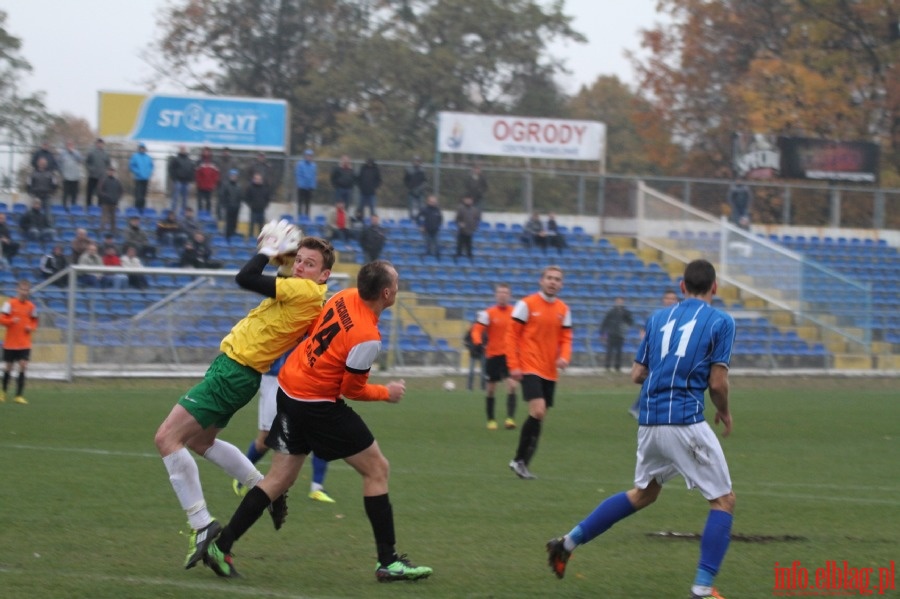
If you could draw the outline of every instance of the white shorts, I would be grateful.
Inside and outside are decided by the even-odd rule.
[[[638,430],[637,459],[635,470],[635,487],[645,489],[654,478],[661,485],[679,474],[683,476],[689,489],[698,488],[706,500],[713,500],[728,494],[733,490],[728,467],[719,441],[707,421],[694,424],[674,426],[675,425],[640,426]]]
[[[258,419],[258,429],[262,431],[269,431],[275,418],[277,410],[276,401],[276,394],[279,388],[277,376],[267,375],[262,375],[259,388]]]

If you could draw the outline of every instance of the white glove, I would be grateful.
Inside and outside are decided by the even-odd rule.
[[[302,233],[300,229],[284,219],[277,221],[271,221],[264,226],[258,238],[258,252],[270,257],[280,256],[286,254],[296,253],[302,240]]]

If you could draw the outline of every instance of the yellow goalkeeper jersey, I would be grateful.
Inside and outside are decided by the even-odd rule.
[[[315,319],[320,315],[328,286],[308,279],[292,278],[277,278],[276,283],[276,297],[265,299],[234,326],[221,342],[220,350],[235,361],[263,373],[267,372],[274,360],[297,345]]]

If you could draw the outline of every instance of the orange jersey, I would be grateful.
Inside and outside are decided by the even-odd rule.
[[[381,337],[377,327],[378,318],[359,296],[357,288],[349,288],[339,292],[327,301],[321,314],[312,327],[310,335],[289,356],[279,374],[278,381],[281,388],[290,398],[302,401],[335,401],[342,397],[353,400],[368,401],[387,401],[390,397],[386,386],[368,384],[369,371],[381,349]]]
[[[506,354],[507,366],[510,371],[519,370],[524,374],[533,374],[548,380],[556,380],[558,376],[556,362],[558,358],[563,358],[567,363],[571,361],[572,342],[571,315],[567,305],[558,298],[548,301],[539,293],[534,293],[517,302],[512,312],[512,320],[506,334]]]
[[[485,348],[485,356],[489,358],[506,354],[506,335],[512,316],[513,306],[509,305],[503,306],[495,305],[478,313],[472,331],[473,342],[478,345],[483,345],[485,333],[487,337],[487,344]]]
[[[16,297],[12,297],[4,303],[0,312],[0,325],[6,327],[7,331],[3,344],[3,348],[12,350],[31,349],[32,345],[32,334],[38,327],[38,316],[36,307],[29,299],[23,302]]]

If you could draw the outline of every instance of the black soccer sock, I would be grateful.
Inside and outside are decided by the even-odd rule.
[[[536,450],[541,430],[541,421],[531,416],[529,416],[525,421],[522,427],[519,444],[515,458],[518,461],[523,461],[526,465],[530,462]]]
[[[5,372],[4,370],[3,381],[3,391],[6,392],[10,379],[11,375],[10,371],[6,370]]]
[[[257,486],[250,489],[234,513],[231,519],[216,541],[216,545],[225,553],[230,553],[232,546],[262,515],[271,502],[269,498],[263,490]]]
[[[516,394],[514,392],[508,394],[507,399],[507,414],[510,419],[514,418],[516,410],[517,400]]]
[[[16,396],[22,396],[24,390],[25,382],[25,371],[20,371],[18,375],[17,382],[17,389]]]
[[[388,493],[382,495],[364,497],[364,507],[371,524],[375,540],[378,557],[378,561],[382,566],[386,566],[396,561],[397,557],[395,550],[396,543],[392,507],[390,503]]]
[[[486,396],[486,411],[488,420],[495,420],[495,396]]]

